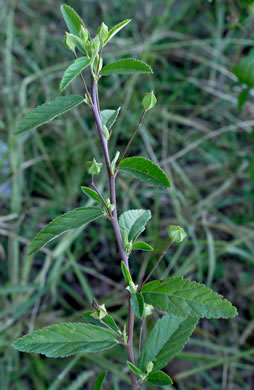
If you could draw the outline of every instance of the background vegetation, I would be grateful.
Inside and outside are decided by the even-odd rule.
[[[145,92],[154,89],[159,103],[146,117],[132,150],[133,154],[146,156],[160,164],[172,180],[173,186],[168,192],[158,190],[155,197],[148,186],[124,177],[118,179],[119,212],[131,208],[150,208],[153,216],[146,233],[146,239],[156,249],[151,256],[132,255],[131,266],[140,279],[152,266],[165,242],[168,224],[181,224],[188,233],[188,239],[178,247],[172,247],[156,274],[157,279],[176,274],[206,283],[222,294],[238,308],[239,316],[231,320],[202,320],[187,347],[167,369],[175,382],[173,389],[188,390],[250,390],[254,388],[254,290],[253,286],[254,242],[254,157],[254,116],[252,92],[242,110],[238,110],[237,99],[242,87],[236,84],[232,68],[254,45],[254,1],[221,0],[210,2],[206,0],[120,0],[88,1],[73,0],[65,2],[75,8],[94,32],[102,20],[110,26],[130,17],[134,21],[110,44],[107,60],[133,55],[148,62],[154,69],[154,76],[104,78],[100,85],[103,108],[116,108],[121,101],[122,110],[111,141],[112,149],[117,140],[122,151],[142,111],[141,100]],[[15,126],[26,111],[59,95],[59,82],[64,70],[72,59],[62,44],[65,28],[59,9],[61,1],[45,0],[2,0],[0,19],[1,64],[0,151],[0,308],[0,390],[92,389],[94,375],[103,369],[109,370],[105,389],[128,389],[128,372],[122,369],[122,363],[126,358],[124,350],[120,347],[98,355],[84,355],[58,360],[44,358],[34,354],[21,354],[10,347],[10,343],[22,334],[57,322],[81,320],[82,312],[89,308],[93,297],[103,301],[119,323],[123,324],[128,309],[123,305],[126,299],[117,253],[108,221],[97,222],[82,231],[67,234],[33,256],[26,256],[27,245],[37,231],[53,218],[72,208],[89,204],[79,188],[90,183],[84,164],[95,154],[97,161],[103,160],[92,115],[84,106],[41,128],[19,137],[14,136]],[[82,93],[82,86],[77,81],[71,85],[75,93]],[[99,188],[106,187],[103,176]]]

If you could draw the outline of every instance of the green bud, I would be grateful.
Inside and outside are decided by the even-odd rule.
[[[108,197],[106,200],[106,204],[108,208],[112,213],[115,207],[115,205],[110,203],[110,199]]]
[[[106,38],[107,38],[108,34],[108,26],[102,22],[101,26],[98,28],[97,32],[99,37],[100,43],[100,47],[102,47]]]
[[[86,164],[87,170],[88,168],[88,173],[92,175],[96,175],[99,174],[103,165],[102,163],[97,163],[95,159],[92,160],[94,161],[88,161]]]
[[[130,241],[124,248],[126,251],[129,257],[130,253],[131,254],[133,243],[133,241]]]
[[[154,309],[152,305],[148,304],[145,303],[144,306],[144,312],[143,316],[146,317],[152,314],[153,310]]]
[[[98,309],[96,309],[91,315],[92,317],[96,319],[101,320],[108,315],[107,311],[105,307],[105,304],[102,305],[100,305],[99,304]]]
[[[153,92],[153,91],[150,92],[145,94],[145,95],[142,101],[142,104],[145,110],[147,111],[151,109],[156,105],[157,101],[157,100]]]
[[[103,127],[103,131],[105,139],[108,141],[110,136],[109,133],[109,132],[106,126],[104,124]]]
[[[128,336],[126,328],[126,324],[124,324],[124,328],[122,333],[123,335],[124,344],[127,344],[128,340]]]
[[[133,295],[134,294],[136,294],[138,287],[138,285],[135,285],[133,281],[131,281],[130,280],[129,285],[126,289]]]
[[[93,65],[93,70],[95,74],[99,73],[102,68],[103,64],[103,61],[101,57],[97,54],[94,60]],[[99,65],[98,63],[99,61]]]
[[[84,42],[83,40],[83,45],[85,49],[86,53],[89,58],[91,58],[92,55],[91,42],[92,41],[88,40]]]
[[[115,173],[115,166],[118,159],[120,155],[120,153],[121,152],[117,151],[114,158],[111,163],[110,166],[111,172],[113,176]]]
[[[154,365],[152,361],[149,361],[146,366],[146,372],[149,374],[152,370]]]
[[[94,60],[97,55],[100,48],[100,40],[98,36],[96,36],[91,42],[91,55]]]
[[[89,99],[87,95],[88,94],[85,94],[84,101],[88,106],[91,106],[90,100]]]
[[[76,50],[76,45],[77,41],[75,36],[71,34],[66,32],[66,34],[64,38],[64,45],[67,49],[71,50],[76,56],[75,48]]]
[[[170,227],[169,225],[168,232],[169,238],[173,241],[177,243],[181,243],[187,235],[185,231],[179,226],[175,226],[171,225]]]
[[[90,36],[89,32],[88,32],[87,28],[85,28],[82,24],[80,30],[79,35],[84,45],[84,43],[85,43],[89,40]]]

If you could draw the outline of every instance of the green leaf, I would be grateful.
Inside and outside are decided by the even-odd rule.
[[[129,59],[122,59],[112,63],[108,64],[101,69],[100,74],[100,75],[105,76],[116,74],[128,74],[137,73],[141,74],[152,73],[152,69],[149,65],[142,61],[131,58],[127,58]]]
[[[254,50],[252,49],[248,55],[248,56],[241,59],[240,63],[233,68],[233,72],[241,83],[246,85],[250,88],[254,87]]]
[[[172,385],[173,383],[172,379],[165,373],[161,371],[153,371],[155,372],[151,372],[146,378],[147,381],[155,385],[161,386]]]
[[[48,102],[36,107],[23,118],[18,127],[16,134],[20,134],[24,132],[40,126],[47,123],[56,117],[70,110],[75,107],[84,102],[84,98],[82,96],[74,95],[67,96],[62,96],[58,97],[52,101]]]
[[[142,349],[138,363],[138,367],[142,370],[144,370],[149,362],[152,361],[154,370],[159,370],[166,366],[169,361],[173,359],[175,355],[181,351],[197,325],[198,319],[182,317],[179,317],[172,315],[166,315],[157,321],[154,327],[147,338],[145,343]]]
[[[131,157],[122,160],[118,167],[118,169],[126,172],[132,176],[154,186],[161,187],[165,188],[170,187],[170,182],[163,170],[151,161],[142,157]]]
[[[84,194],[91,199],[97,202],[98,203],[100,203],[103,207],[104,208],[105,206],[102,200],[99,195],[98,195],[96,191],[93,190],[88,187],[84,186],[82,186],[81,189]]]
[[[63,77],[60,84],[60,91],[62,91],[90,64],[90,59],[87,57],[83,56],[83,57],[78,58],[68,67],[64,73]]]
[[[248,99],[250,91],[250,89],[251,88],[248,87],[244,88],[241,92],[238,97],[238,107],[240,111]]]
[[[84,319],[90,323],[105,328],[107,328],[106,324],[107,325],[116,332],[120,334],[121,332],[121,330],[120,330],[112,316],[108,315],[107,315],[100,321],[92,316],[93,312],[92,311],[88,311],[83,314]],[[105,323],[106,325],[102,324]]]
[[[128,19],[121,22],[112,28],[108,33],[107,37],[104,41],[104,45],[106,45],[115,35],[129,23],[131,22],[131,19]]]
[[[107,127],[108,130],[110,130],[114,124],[119,114],[121,107],[120,107],[116,110],[105,110],[101,111],[101,116],[102,124]]]
[[[88,324],[76,323],[62,323],[35,331],[15,341],[13,345],[17,350],[24,352],[34,352],[43,354],[49,357],[65,357],[80,352],[96,352],[111,348],[117,344],[116,336],[108,330]]]
[[[170,225],[168,228],[168,232],[169,238],[173,241],[177,243],[181,243],[185,238],[187,235],[183,228],[182,228],[179,226]]]
[[[136,293],[132,295],[131,300],[131,305],[135,315],[139,318],[141,319],[143,317],[144,311],[144,299],[141,293]]]
[[[62,5],[61,7],[61,11],[67,27],[69,29],[70,33],[74,35],[79,36],[80,31],[82,25],[85,29],[86,27],[83,21],[76,12],[73,8],[67,5]],[[77,45],[80,51],[85,55],[85,51],[81,44],[80,45],[77,41]]]
[[[28,255],[30,255],[38,250],[52,240],[64,233],[72,229],[75,229],[104,215],[103,209],[96,207],[82,207],[73,210],[62,215],[58,217],[51,222],[38,233],[34,238],[28,248]]]
[[[237,315],[237,311],[235,307],[221,296],[203,285],[193,281],[179,277],[173,277],[163,281],[153,281],[148,283],[142,287],[142,291],[145,302],[154,306],[163,311],[182,317],[188,316],[196,318],[229,318]]]
[[[127,364],[129,368],[134,374],[138,376],[142,376],[146,374],[144,373],[137,367],[131,363],[132,362],[127,361]]]
[[[151,218],[151,214],[150,210],[145,210],[139,209],[137,210],[129,210],[125,212],[120,216],[119,221],[119,226],[122,238],[123,242],[124,240],[125,236],[125,232],[126,230],[128,236],[128,240],[134,242],[138,237],[145,229],[145,227],[147,223]]]
[[[102,388],[103,383],[107,373],[106,369],[105,371],[101,372],[97,377],[94,385],[94,390],[101,390]]]
[[[62,5],[61,7],[61,11],[66,24],[70,32],[71,33],[78,36],[81,28],[81,26],[85,27],[85,25],[83,21],[76,12],[73,8],[67,5]]]
[[[132,250],[138,250],[149,251],[153,251],[153,248],[148,244],[142,241],[138,241],[132,246]]]
[[[121,267],[124,278],[127,285],[129,285],[129,284],[132,280],[132,278],[129,271],[126,266],[124,262],[122,260],[121,265]]]

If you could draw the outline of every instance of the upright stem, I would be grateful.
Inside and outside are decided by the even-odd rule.
[[[121,258],[124,262],[128,270],[129,268],[128,257],[124,249],[119,226],[118,222],[117,211],[116,197],[115,182],[115,175],[111,172],[109,151],[108,150],[108,145],[104,135],[101,118],[99,104],[98,93],[97,88],[97,84],[93,79],[92,84],[92,99],[93,103],[92,110],[94,115],[98,130],[103,150],[106,167],[108,176],[111,202],[114,206],[114,211],[113,209],[111,220],[117,242]],[[130,301],[130,295],[129,298],[129,309],[128,332],[128,340],[126,346],[129,361],[133,364],[135,364],[133,348],[133,340],[134,318],[134,313],[131,306]],[[132,390],[136,390],[137,388],[136,377],[131,371]]]

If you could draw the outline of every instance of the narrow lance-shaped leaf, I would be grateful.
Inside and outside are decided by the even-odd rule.
[[[111,348],[117,344],[116,336],[108,330],[88,324],[76,323],[62,323],[37,330],[15,341],[12,345],[18,350],[24,352],[33,352],[42,354],[48,357],[64,357],[81,352],[96,352]]]
[[[131,305],[133,309],[135,315],[140,319],[143,317],[144,311],[144,299],[141,293],[136,293],[132,295],[131,300]]]
[[[190,316],[196,318],[229,318],[237,315],[237,311],[235,307],[221,296],[203,285],[193,281],[179,277],[173,277],[163,281],[153,281],[147,284],[142,287],[142,292],[145,302],[154,306],[163,311],[180,316]]]
[[[126,283],[128,286],[131,281],[132,283],[132,278],[129,271],[126,266],[124,262],[122,260],[121,265],[121,269]]]
[[[136,250],[149,251],[153,251],[153,248],[148,244],[142,241],[138,241],[132,246],[132,250]]]
[[[105,206],[103,201],[97,193],[97,192],[88,187],[84,186],[82,186],[81,189],[84,194],[91,199],[102,205],[104,208]]]
[[[81,26],[85,27],[85,25],[83,21],[76,12],[73,8],[67,5],[62,5],[61,7],[61,11],[66,24],[70,32],[71,33],[78,36],[81,28]]]
[[[132,362],[127,361],[127,364],[129,368],[135,375],[140,376],[145,376],[145,373],[143,372],[137,367],[131,363]]]
[[[48,102],[36,107],[23,118],[18,127],[16,134],[20,134],[24,132],[40,126],[47,123],[55,118],[60,115],[72,109],[80,104],[84,101],[84,97],[77,95],[71,95],[67,96],[62,96],[58,97],[52,101]]]
[[[122,160],[117,169],[124,171],[134,177],[154,186],[159,187],[165,188],[170,187],[170,182],[163,170],[151,161],[142,157],[131,157]]]
[[[126,26],[127,26],[127,24],[131,22],[131,19],[128,19],[121,22],[112,28],[108,33],[108,35],[104,42],[104,46],[120,31]]]
[[[101,390],[103,385],[103,383],[107,373],[106,369],[105,371],[101,372],[97,377],[94,385],[94,390]]]
[[[152,372],[147,376],[146,380],[150,383],[160,386],[165,386],[172,385],[173,383],[172,379],[165,373],[161,371],[155,371],[157,372]]]
[[[116,74],[131,74],[136,73],[141,74],[152,73],[152,69],[149,65],[142,61],[131,58],[127,58],[129,59],[123,59],[106,65],[101,69],[100,74],[100,75],[105,76]]]
[[[125,212],[120,216],[119,221],[119,226],[122,238],[124,242],[124,238],[125,232],[126,231],[128,236],[128,240],[134,242],[138,237],[145,229],[145,227],[147,223],[151,218],[151,214],[150,210],[145,210],[139,209],[137,210],[129,210]]]
[[[86,28],[84,23],[83,21],[76,12],[73,8],[67,5],[62,5],[61,7],[61,11],[66,24],[71,34],[78,36],[79,36],[80,31],[82,25],[85,29]],[[85,54],[85,50],[79,42],[77,42],[78,49],[84,54]]]
[[[150,333],[142,349],[140,357],[138,362],[138,366],[141,370],[145,369],[149,361],[153,362],[153,370],[159,370],[166,366],[169,361],[172,360],[175,355],[181,351],[197,325],[198,319],[182,317],[179,317],[172,315],[166,315],[159,319]]]
[[[106,325],[108,325],[111,329],[118,333],[122,333],[121,332],[115,321],[112,316],[109,315],[109,314],[104,317],[103,318],[100,322],[100,320],[95,318],[92,316],[93,312],[92,311],[88,311],[83,314],[83,318],[88,322],[101,327],[106,328],[108,327]],[[105,325],[103,324],[107,324]]]
[[[90,62],[90,59],[87,57],[83,56],[83,57],[78,58],[68,67],[64,73],[63,77],[60,84],[60,91],[62,91],[79,75],[85,68],[89,66]]]
[[[38,233],[32,241],[28,249],[28,255],[30,255],[38,250],[46,244],[63,233],[68,231],[72,229],[78,228],[85,224],[94,220],[105,214],[102,209],[97,207],[82,207],[73,210],[69,212],[58,217],[51,222]]]
[[[121,107],[120,107],[116,110],[110,110],[108,109],[101,111],[101,116],[102,124],[107,127],[108,130],[110,130],[114,124],[119,114]]]

